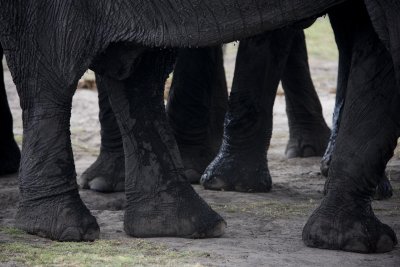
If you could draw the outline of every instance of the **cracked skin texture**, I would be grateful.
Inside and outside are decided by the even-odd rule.
[[[65,210],[79,211],[86,209],[78,196],[69,132],[69,122],[72,97],[78,79],[91,63],[103,53],[107,54],[110,43],[125,42],[153,46],[172,46],[209,45],[244,37],[285,26],[297,21],[321,14],[328,8],[343,1],[318,0],[268,1],[251,2],[239,7],[220,1],[205,1],[201,6],[195,5],[188,0],[183,2],[173,2],[168,6],[162,6],[156,11],[151,2],[133,1],[108,2],[76,1],[61,3],[45,0],[25,2],[0,0],[2,8],[0,15],[0,41],[4,47],[11,71],[21,99],[24,121],[24,142],[21,163],[20,181],[21,201],[19,213],[24,215],[24,207],[32,205],[31,215],[28,220],[17,219],[18,226],[33,233],[56,239],[90,240],[98,236],[98,229],[89,212],[83,212],[78,216],[67,216],[70,220],[60,226],[52,224],[50,228],[46,227],[47,218],[34,216],[46,207],[55,211],[50,217],[50,222]],[[120,127],[124,128],[124,147],[129,165],[128,174],[143,173],[144,177],[127,178],[126,187],[131,189],[127,183],[135,184],[141,178],[146,190],[156,183],[156,189],[168,193],[158,198],[157,207],[164,204],[173,210],[182,206],[167,205],[183,196],[203,209],[194,214],[194,222],[183,219],[192,214],[181,214],[174,218],[180,226],[174,230],[146,225],[139,232],[142,236],[162,235],[187,236],[190,232],[200,236],[219,236],[224,221],[190,191],[190,185],[179,175],[182,166],[173,137],[153,139],[163,145],[159,153],[143,155],[158,155],[156,163],[148,169],[146,164],[138,165],[131,161],[132,149],[143,147],[146,151],[147,143],[140,143],[135,137],[136,118],[131,109],[143,107],[143,101],[137,107],[133,105],[132,88],[126,90],[126,86],[131,86],[129,79],[132,73],[124,71],[127,76],[106,76],[117,89],[110,88],[117,100],[113,102],[123,110],[118,118]],[[356,171],[363,173],[363,160],[371,158],[371,162],[379,162],[369,149],[361,158],[361,164],[356,164],[349,177],[355,177],[364,197],[370,195],[370,184],[363,183],[364,179],[374,180],[368,176],[355,175]],[[160,137],[159,131],[165,132],[165,118],[149,116],[153,119],[143,129],[155,137]],[[138,200],[138,207],[146,205],[146,195],[128,191],[127,195],[133,202],[128,201],[127,218],[141,210],[130,205]],[[392,128],[389,121],[385,120],[389,127],[380,146],[385,148],[384,160],[394,150],[389,144]],[[330,173],[345,169],[346,165],[333,163],[344,159],[334,154]],[[139,217],[137,222],[128,222],[125,227],[129,234],[135,235],[135,225],[141,225]],[[183,25],[167,19],[159,14],[177,14]],[[376,246],[364,252],[380,251],[393,248],[389,246],[382,247],[379,241]],[[357,202],[357,195],[349,191],[349,200]],[[389,76],[390,84],[395,84],[394,74]],[[205,14],[201,22],[194,14]],[[226,25],[226,31],[218,31],[220,25]],[[347,140],[339,135],[338,144]],[[383,168],[382,164],[371,164],[376,168]],[[150,179],[147,170],[155,171]],[[396,63],[399,55],[392,53]],[[124,5],[125,9],[117,9],[117,5]],[[81,31],[66,31],[80,27]],[[82,10],[96,10],[96,12],[82,12]],[[390,233],[386,231],[389,237],[396,243]],[[158,112],[153,110],[148,113],[154,115]],[[390,2],[383,8],[390,9]],[[355,6],[356,10],[361,10],[361,6]],[[179,195],[173,195],[171,191],[176,191]],[[83,18],[83,13],[91,16]],[[222,20],[216,24],[215,18]],[[129,97],[122,99],[127,92]],[[104,21],[97,18],[109,18]],[[200,22],[202,31],[198,31]],[[341,187],[341,183],[332,183]],[[160,216],[152,213],[148,216]],[[353,246],[357,251],[360,246]],[[153,72],[149,71],[143,78]],[[118,10],[123,14],[115,14]],[[356,147],[348,146],[356,151]],[[159,186],[156,181],[163,182]],[[340,231],[348,231],[346,227]],[[395,33],[389,32],[389,37]],[[135,96],[145,96],[140,93]],[[171,225],[165,222],[161,225]]]
[[[167,116],[177,142],[184,163],[185,175],[191,183],[197,183],[206,168],[217,154],[222,140],[223,130],[223,122],[228,103],[227,88],[223,65],[222,50],[220,46],[215,47],[191,49],[180,49],[174,69],[174,74],[167,104]],[[289,118],[290,138],[285,154],[290,158],[297,157],[321,156],[325,148],[330,131],[323,118],[321,105],[312,82],[309,70],[304,34],[299,30],[294,32],[295,42],[291,47],[288,57],[282,56],[275,61],[281,60],[285,66],[284,71],[277,69],[269,70],[282,77],[287,103],[287,113]],[[122,141],[116,121],[103,86],[99,85],[99,92],[100,120],[101,126],[102,146],[100,154],[96,161],[80,178],[80,183],[82,187],[104,192],[123,191],[123,186],[116,188],[118,184],[123,184],[123,173],[118,163],[122,152]],[[270,112],[262,116],[261,120],[272,120],[272,102],[259,103],[266,106]],[[274,42],[280,44],[290,41],[291,35],[286,36],[275,34],[272,39],[282,39]],[[240,165],[249,172],[253,169],[251,161],[242,161]],[[276,91],[277,83],[267,77],[273,75],[265,71],[265,76],[272,85],[271,89]],[[253,62],[245,62],[243,69],[246,71]],[[261,45],[271,49],[267,40]],[[255,175],[249,174],[241,178],[244,182],[247,178]],[[240,85],[247,90],[249,82]],[[240,154],[242,148],[238,148],[235,153]],[[260,49],[249,46],[243,49]],[[270,90],[270,87],[264,87],[260,90]],[[271,133],[272,125],[266,130]],[[251,190],[255,186],[250,186],[247,190]],[[253,131],[264,131],[258,128]],[[269,172],[266,165],[264,171]]]

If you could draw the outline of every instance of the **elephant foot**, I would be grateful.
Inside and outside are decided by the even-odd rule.
[[[318,156],[323,156],[325,152],[327,145],[329,141],[330,133],[330,129],[326,125],[322,125],[312,130],[305,130],[303,131],[299,130],[300,134],[291,134],[290,138],[286,147],[285,154],[287,158],[301,158]]]
[[[206,188],[204,189],[245,192],[266,192],[270,191],[272,184],[271,176],[270,176],[265,155],[244,157],[239,157],[226,154],[219,154],[207,168],[201,178],[200,183]]]
[[[131,236],[138,237],[174,237],[197,238],[208,238],[219,237],[223,235],[226,227],[226,223],[221,216],[211,209],[205,201],[199,197],[189,183],[179,183],[169,184],[166,189],[147,197],[142,196],[134,198],[135,202],[129,203],[125,214],[124,223],[124,228],[126,233]]]
[[[78,183],[82,189],[89,189],[100,192],[119,192],[125,190],[125,159],[123,150],[109,151],[101,150],[100,154],[97,159],[78,179]]]
[[[92,241],[99,238],[99,234],[100,230],[95,218],[90,213],[79,197],[79,193],[77,191],[73,193],[66,193],[62,195],[53,196],[45,199],[39,199],[27,201],[21,201],[18,210],[16,217],[16,227],[28,233],[59,241]]]
[[[307,246],[325,249],[340,250],[362,253],[379,253],[391,251],[397,243],[397,239],[393,230],[387,225],[380,222],[375,216],[369,203],[356,204],[356,200],[348,198],[344,199],[340,195],[340,200],[327,196],[324,200],[319,208],[312,214],[304,228],[302,236],[304,242]]]
[[[387,174],[384,174],[377,187],[376,190],[374,197],[375,200],[382,200],[391,198],[393,194],[393,190],[391,184],[386,175]]]
[[[0,145],[0,176],[14,173],[18,172],[21,157],[20,150],[13,138],[12,141],[5,145]]]
[[[199,182],[201,176],[208,165],[209,165],[213,158],[213,154],[215,156],[211,149],[205,146],[197,146],[183,145],[179,145],[179,148],[181,155],[184,167],[184,173],[189,182],[194,184]]]

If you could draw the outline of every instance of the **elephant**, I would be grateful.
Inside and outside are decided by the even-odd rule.
[[[216,155],[220,147],[223,131],[223,122],[227,107],[227,90],[221,48],[217,47],[190,49],[180,49],[174,69],[175,75],[172,83],[171,94],[167,107],[167,114],[168,120],[172,127],[185,166],[185,175],[191,183],[196,183],[205,169]],[[303,31],[294,31],[295,40],[291,41],[292,35],[274,34],[272,40],[281,39],[281,43],[286,42],[293,43],[282,77],[288,108],[290,139],[287,146],[286,153],[288,158],[307,156],[320,156],[327,142],[329,129],[322,116],[321,106],[318,99],[310,76],[305,41]],[[99,99],[101,130],[101,150],[97,160],[77,179],[82,188],[90,188],[96,191],[105,192],[124,191],[124,159],[121,135],[109,102],[106,89],[99,85]],[[262,181],[265,177],[247,171],[247,175],[230,169],[217,161],[210,169],[218,165],[231,173],[223,173],[229,177],[238,177],[237,181],[249,179]],[[9,168],[9,173],[17,171],[19,163],[20,154],[13,138],[2,138],[13,145],[13,150],[3,145],[1,153],[7,152],[7,159],[17,155],[12,168]],[[384,181],[378,187],[377,194],[379,199],[389,198],[392,194],[391,184],[384,175]],[[7,102],[3,102],[3,114],[10,114]],[[12,125],[4,128],[6,134],[12,135]],[[257,192],[263,189],[247,187],[247,191]],[[343,101],[343,95],[339,92],[337,102]],[[0,166],[7,166],[8,160],[2,160]],[[332,153],[325,152],[325,161]],[[233,186],[215,189],[229,190]],[[272,116],[272,105],[270,108],[268,116]],[[330,144],[334,142],[335,135],[333,133]],[[327,168],[321,172],[327,177]],[[225,160],[223,156],[218,156],[219,161]],[[233,156],[237,161],[241,157]],[[246,170],[251,170],[253,166],[249,166]],[[252,129],[257,132],[263,129]],[[243,170],[244,161],[240,164]],[[268,121],[268,117],[260,119]],[[253,60],[262,60],[262,58],[257,58]],[[257,144],[254,149],[259,149]],[[272,129],[268,129],[269,135]],[[279,68],[274,69],[279,72]],[[240,152],[239,148],[236,153]]]
[[[227,89],[221,47],[212,47],[193,49],[180,49],[174,69],[174,74],[166,110],[167,116],[179,148],[185,166],[185,175],[191,183],[198,183],[203,172],[217,154],[221,144],[223,132],[223,124],[228,102]],[[272,103],[269,98],[273,99],[281,76],[285,93],[289,122],[290,138],[285,152],[288,158],[318,156],[323,156],[330,134],[330,130],[325,121],[322,114],[322,108],[317,95],[310,75],[304,34],[302,30],[289,30],[287,34],[277,33],[263,41],[268,48],[272,46],[269,42],[274,42],[280,45],[284,43],[290,44],[290,49],[283,50],[289,52],[289,56],[278,53],[282,58],[273,57],[277,66],[285,67],[285,72],[277,67],[269,71],[265,71],[265,81],[259,81],[263,86],[262,90],[272,90],[265,103],[258,103],[259,106],[265,105],[266,112],[259,119],[268,122],[267,130],[259,127],[250,131],[262,131],[261,135],[271,136],[272,128]],[[78,178],[78,182],[83,188],[103,192],[124,191],[123,158],[122,139],[104,87],[99,84],[99,101],[102,144],[100,154],[95,162]],[[240,161],[241,168],[245,173],[233,169],[229,174],[230,178],[234,176],[251,183],[255,180],[271,179],[266,165],[267,177],[261,176],[250,171],[254,166],[244,166],[246,162]],[[271,187],[255,188],[250,186],[243,191],[268,191]],[[254,162],[265,162],[265,151]],[[256,150],[268,149],[257,144]],[[268,57],[272,57],[271,52],[267,52]],[[269,78],[279,76],[278,80]],[[270,86],[265,87],[268,82],[272,82]],[[254,57],[254,62],[261,59]],[[246,91],[248,86],[242,86]],[[238,148],[237,153],[241,152]]]
[[[192,0],[165,2],[123,0],[110,2],[88,0],[52,1],[47,0],[17,1],[0,0],[0,42],[4,49],[20,97],[24,123],[24,139],[19,177],[21,197],[16,218],[16,225],[27,232],[58,240],[92,240],[98,238],[99,226],[79,197],[69,135],[69,122],[72,97],[78,79],[88,67],[92,68],[106,87],[123,138],[126,172],[125,188],[127,203],[124,219],[124,229],[128,235],[142,237],[156,236],[215,237],[222,235],[226,224],[195,192],[184,176],[182,163],[177,146],[167,122],[163,105],[163,84],[173,65],[175,54],[173,47],[214,45],[259,34],[311,19],[328,11],[333,19],[345,15],[345,20],[337,19],[339,25],[334,26],[339,46],[353,46],[348,74],[349,81],[341,124],[331,162],[326,196],[303,230],[303,240],[308,246],[363,252],[381,252],[393,249],[397,242],[394,232],[375,217],[370,204],[370,198],[378,182],[378,177],[393,152],[398,129],[396,123],[398,96],[396,79],[399,75],[398,30],[399,24],[388,23],[400,19],[395,15],[400,6],[392,0],[381,0],[378,6],[375,0],[355,1],[349,1],[336,9],[332,8],[346,1],[323,0],[261,1],[204,1],[200,4]],[[356,26],[348,22],[354,13],[359,14]],[[352,38],[340,40],[337,35],[350,32]],[[364,105],[373,96],[380,100]],[[374,146],[363,147],[366,141],[374,142]],[[367,53],[361,53],[361,46],[367,47]],[[383,13],[387,16],[383,20],[376,16]],[[365,114],[376,119],[367,120]],[[356,128],[356,119],[361,119]],[[361,156],[353,157],[359,151]]]

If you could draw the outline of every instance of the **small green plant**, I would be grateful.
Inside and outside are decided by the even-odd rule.
[[[101,240],[93,242],[57,242],[53,241],[34,244],[25,241],[21,242],[0,243],[0,263],[14,262],[20,265],[35,266],[193,266],[197,263],[190,264],[194,260],[204,256],[204,253],[200,253],[191,251],[179,251],[170,249],[164,245],[146,241],[139,239],[131,239],[127,240]],[[2,230],[3,233],[9,233],[9,230]]]
[[[9,235],[10,236],[15,237],[19,237],[25,235],[25,232],[19,229],[12,227],[0,227],[0,233]]]

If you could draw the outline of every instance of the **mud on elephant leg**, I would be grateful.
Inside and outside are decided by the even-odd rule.
[[[115,117],[110,104],[107,89],[101,82],[101,79],[96,78],[97,82],[99,103],[99,117],[101,128],[101,147],[99,156],[96,160],[78,179],[78,183],[82,188],[102,192],[117,192],[125,190],[125,158],[124,154],[121,134]]]
[[[21,167],[19,175],[20,185],[20,200],[16,218],[16,226],[26,232],[44,237],[61,241],[87,241],[96,239],[99,235],[99,226],[82,201],[79,196],[69,130],[71,110],[72,96],[76,87],[76,83],[68,85],[58,81],[63,81],[62,77],[56,76],[59,74],[45,72],[48,68],[40,66],[32,72],[37,74],[32,77],[25,76],[17,86],[23,112],[24,139],[22,151]]]
[[[265,34],[251,39],[245,40],[240,43],[236,64],[235,74],[229,101],[229,108],[226,116],[223,140],[219,153],[213,161],[207,168],[201,179],[201,183],[206,189],[219,190],[231,190],[247,192],[268,192],[271,188],[271,179],[267,165],[266,150],[269,146],[272,130],[272,110],[277,88],[286,60],[291,45],[293,34],[292,30],[285,30]]]
[[[327,194],[318,209],[312,214],[303,230],[303,239],[307,246],[367,253],[391,251],[397,243],[396,235],[390,227],[380,222],[373,212],[371,205],[371,198],[381,177],[387,162],[393,154],[399,132],[398,122],[400,118],[400,110],[398,105],[400,98],[395,79],[393,63],[388,52],[375,34],[365,13],[358,14],[353,12],[345,13],[340,7],[330,13],[334,28],[338,26],[334,21],[351,19],[354,32],[354,40],[347,45],[354,45],[346,98],[341,125],[331,163],[327,187]],[[345,10],[352,10],[344,5]],[[337,40],[341,42],[346,40]]]
[[[19,167],[21,157],[19,148],[15,141],[13,134],[13,120],[10,109],[8,104],[4,82],[3,69],[1,61],[3,56],[3,51],[0,45],[0,176],[17,172]]]
[[[185,174],[191,183],[198,183],[201,176],[208,165],[216,155],[221,143],[223,131],[223,122],[227,106],[227,88],[223,63],[222,46],[192,49],[179,49],[178,56],[175,66],[173,79],[167,106],[167,116],[177,142],[182,157],[185,170]]]
[[[330,135],[330,130],[323,117],[321,105],[313,84],[308,63],[308,59],[304,32],[300,29],[295,35],[291,50],[282,76],[282,84],[285,92],[286,106],[286,112],[288,116],[290,136],[285,153],[288,158],[318,156],[322,156],[325,151]]]
[[[184,176],[182,163],[177,145],[170,128],[167,122],[163,98],[163,90],[166,77],[172,68],[173,58],[171,51],[150,50],[143,54],[137,67],[128,78],[120,80],[105,75],[100,77],[109,90],[110,100],[122,133],[124,149],[126,158],[126,174],[125,189],[127,201],[124,223],[125,232],[131,236],[140,237],[163,236],[192,237],[216,237],[223,234],[225,226],[224,220],[205,203],[197,194]]]

